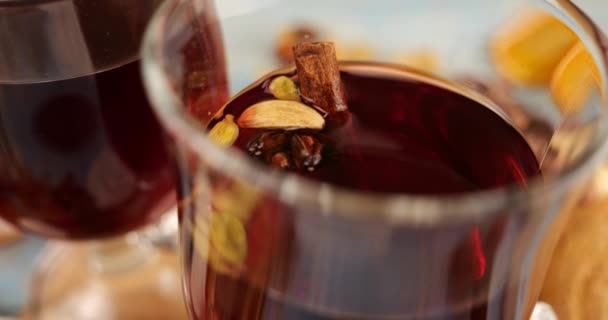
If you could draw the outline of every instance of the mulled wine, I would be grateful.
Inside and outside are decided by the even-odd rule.
[[[208,214],[192,213],[187,224],[192,236],[185,237],[186,284],[191,315],[198,320],[303,320],[378,319],[471,320],[494,319],[501,313],[505,291],[505,260],[511,253],[509,248],[499,250],[499,244],[511,243],[504,239],[507,229],[520,223],[521,216],[507,216],[483,220],[474,225],[388,226],[372,221],[366,223],[287,208],[270,195],[261,195],[243,185],[211,176],[211,209]],[[226,146],[234,146],[260,163],[310,179],[359,192],[419,195],[452,195],[511,186],[527,187],[528,180],[540,174],[539,163],[525,139],[491,102],[455,84],[405,68],[371,63],[338,63],[325,55],[332,49],[315,44],[295,50],[296,68],[280,70],[264,77],[234,97],[209,124],[209,137]],[[370,237],[379,240],[374,243],[361,241]]]
[[[80,77],[28,83],[0,83],[0,216],[27,230],[56,238],[88,239],[121,234],[149,223],[169,208],[174,201],[175,176],[173,167],[163,143],[163,131],[149,105],[141,82],[139,61],[133,60],[106,70]]]

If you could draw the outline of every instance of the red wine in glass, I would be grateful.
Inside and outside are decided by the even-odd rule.
[[[51,237],[75,239],[90,239],[122,234],[151,222],[169,208],[174,200],[174,168],[163,143],[163,131],[149,105],[141,82],[139,61],[131,59],[112,68],[88,75],[73,78],[31,83],[0,83],[0,216],[26,229]]]
[[[198,252],[195,237],[185,237],[185,273],[191,315],[198,320],[313,320],[368,319],[472,320],[495,319],[502,311],[505,284],[489,283],[498,279],[491,272],[501,268],[498,251],[507,227],[518,222],[517,217],[492,219],[475,225],[451,225],[432,227],[394,226],[379,246],[391,255],[362,258],[360,248],[374,244],[344,241],[345,236],[336,233],[328,224],[345,225],[342,231],[357,228],[356,224],[341,220],[312,223],[319,215],[298,215],[285,211],[269,197],[254,208],[244,227],[246,231],[247,256],[240,271],[228,271]],[[242,128],[234,146],[265,164],[273,156],[264,154],[281,152],[291,161],[296,161],[298,149],[289,143],[269,151],[260,146],[260,141],[284,141],[275,136],[286,135],[286,141],[293,141],[294,135],[311,136],[323,145],[320,162],[310,170],[299,170],[292,164],[288,168],[307,178],[361,192],[414,194],[431,196],[457,194],[514,185],[525,187],[529,179],[540,174],[539,164],[526,140],[489,102],[475,98],[463,88],[413,72],[377,64],[341,64],[341,77],[352,119],[348,126],[315,131],[278,132]],[[245,109],[257,102],[272,99],[268,86],[275,74],[261,80],[229,102],[222,112],[237,118]],[[316,241],[321,242],[319,251],[330,252],[320,261],[318,251],[306,250]],[[208,124],[210,129],[222,119],[217,119]],[[283,74],[294,78],[294,72]],[[274,134],[274,140],[263,140]],[[435,250],[450,250],[449,254]],[[422,258],[409,261],[412,256]],[[365,228],[374,229],[373,223]]]

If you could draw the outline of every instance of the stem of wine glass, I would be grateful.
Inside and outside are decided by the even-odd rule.
[[[94,269],[99,272],[119,272],[123,270],[128,270],[136,267],[151,257],[157,249],[165,249],[176,252],[178,243],[178,229],[177,206],[163,214],[158,222],[139,231],[130,233],[126,235],[107,240],[93,242],[90,249],[91,253],[90,261]]]
[[[178,241],[179,225],[178,221],[177,206],[162,216],[159,222],[143,230],[140,234],[155,247],[165,248],[169,250],[176,251],[178,247]]]
[[[179,270],[179,261],[174,250],[168,250],[153,245],[146,236],[141,234],[145,231],[141,230],[124,236],[97,242],[85,243],[60,242],[51,244],[40,259],[37,272],[32,280],[28,304],[24,312],[25,319],[50,320],[54,319],[105,320],[139,319],[187,319],[186,310],[182,300]]]
[[[89,261],[91,266],[95,271],[104,273],[109,272],[113,273],[118,272],[126,272],[135,268],[144,263],[149,259],[153,257],[155,253],[155,249],[151,243],[145,238],[138,233],[134,232],[126,235],[101,241],[95,241],[90,244],[89,251]]]

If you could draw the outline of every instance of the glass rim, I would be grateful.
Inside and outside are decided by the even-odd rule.
[[[49,3],[62,2],[69,1],[67,0],[0,0],[0,8],[5,7],[24,7],[37,5],[41,5]]]
[[[319,214],[327,216],[334,215],[346,218],[364,218],[376,220],[380,219],[389,223],[430,226],[479,220],[508,207],[521,205],[524,200],[539,198],[552,194],[559,194],[580,176],[585,168],[599,164],[608,149],[608,130],[603,131],[596,148],[590,148],[573,164],[566,167],[554,177],[534,177],[525,188],[515,185],[448,195],[415,195],[400,193],[378,193],[362,192],[311,180],[293,173],[274,170],[257,162],[235,149],[222,147],[205,137],[206,128],[186,111],[180,97],[173,89],[164,71],[164,60],[162,47],[168,21],[173,11],[189,0],[166,0],[156,11],[146,31],[142,48],[142,68],[144,83],[154,111],[169,134],[180,143],[184,143],[189,151],[193,151],[197,159],[204,159],[205,165],[236,179],[242,179],[255,186],[259,186],[275,194],[287,204],[309,205],[318,208]],[[588,46],[600,67],[603,79],[607,79],[606,72],[607,58],[604,54],[602,34],[589,17],[568,0],[560,0],[563,5],[571,6],[581,16],[573,17],[578,24],[583,24],[585,33],[592,41]],[[602,128],[608,124],[608,112],[603,112],[597,117]],[[608,85],[603,81],[600,90],[603,94],[608,92]]]

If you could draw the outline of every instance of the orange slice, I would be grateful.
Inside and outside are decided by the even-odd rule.
[[[552,76],[550,87],[553,99],[561,111],[566,114],[574,113],[582,109],[589,99],[595,90],[599,89],[600,78],[599,71],[594,61],[589,52],[583,44],[578,42],[567,54],[560,62]]]
[[[530,11],[515,19],[500,29],[491,42],[491,54],[498,72],[504,77],[516,84],[529,85],[541,85],[549,82],[554,70],[564,55],[576,44],[577,36],[563,23],[549,14],[537,11]]]

